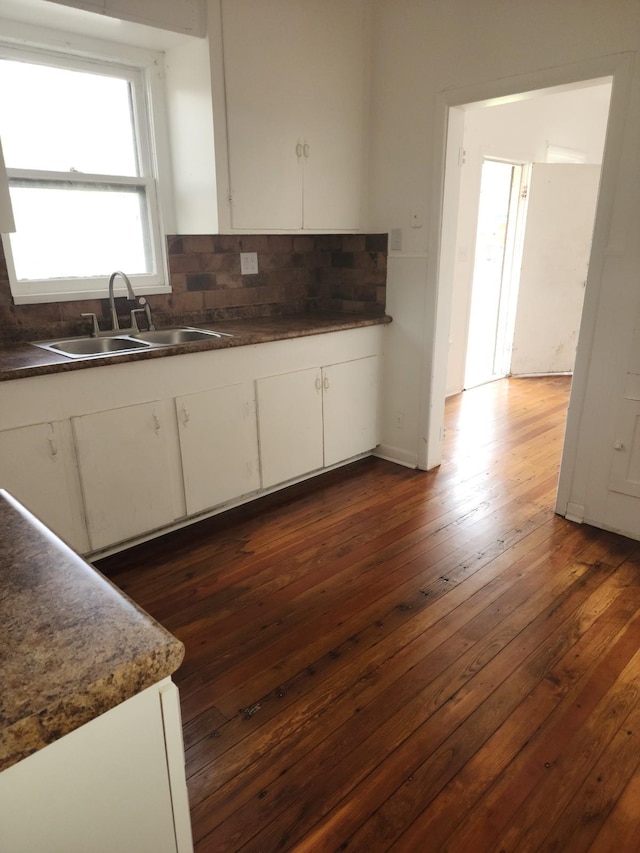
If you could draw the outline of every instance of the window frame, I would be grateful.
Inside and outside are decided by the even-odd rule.
[[[161,195],[159,178],[162,170],[164,184],[169,179],[167,134],[164,120],[163,57],[161,53],[113,44],[111,51],[102,41],[98,55],[89,49],[61,51],[58,47],[39,45],[18,46],[2,39],[0,43],[0,58],[74,70],[126,79],[131,87],[132,115],[138,163],[139,177],[6,168],[8,179],[33,181],[42,180],[78,185],[95,184],[143,188],[146,201],[148,228],[148,247],[153,269],[151,273],[129,275],[137,295],[170,293],[165,244],[165,229],[167,200],[172,200],[171,189]],[[2,234],[2,238],[12,295],[15,304],[31,304],[105,298],[108,287],[109,275],[20,281],[17,277],[11,249],[11,236]]]

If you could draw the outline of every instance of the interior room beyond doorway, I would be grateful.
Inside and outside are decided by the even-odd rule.
[[[612,83],[608,78],[518,96],[498,105],[469,104],[464,107],[463,151],[458,157],[461,167],[453,272],[453,290],[446,395],[506,375],[524,375],[572,372],[583,301]],[[511,180],[503,193],[511,211],[496,228],[504,232],[476,251],[476,237],[482,229],[481,183],[489,162]],[[533,196],[540,210],[527,210]],[[527,173],[533,163],[533,177]]]

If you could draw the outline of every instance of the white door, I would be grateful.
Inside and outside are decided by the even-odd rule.
[[[528,204],[510,370],[513,375],[562,372],[571,372],[574,366],[594,224],[601,166],[592,164],[557,164],[533,164],[528,192]]]
[[[322,375],[319,367],[260,379],[256,383],[262,485],[266,488],[323,467]]]
[[[376,355],[370,357],[333,365],[323,368],[324,464],[329,466],[359,454],[372,450],[378,443],[378,368]]]
[[[178,397],[175,402],[177,411],[187,514],[192,515],[260,488],[255,400],[252,384],[239,384]]]
[[[163,403],[146,403],[72,418],[87,521],[92,549],[96,550],[166,525],[184,514],[173,476],[178,459],[178,450],[175,440],[175,424],[171,430],[171,421]]]
[[[88,546],[77,490],[75,496],[68,478],[74,469],[72,454],[69,449],[69,421],[62,423],[42,423],[0,432],[0,488],[6,489],[66,542],[80,552],[86,551]]]
[[[524,169],[523,165],[484,159],[482,170],[467,343],[464,388],[468,389],[505,376],[509,370],[514,314],[518,280],[520,237],[524,215],[522,192]]]

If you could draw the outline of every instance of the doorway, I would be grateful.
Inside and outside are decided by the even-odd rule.
[[[510,373],[535,374],[571,371],[576,347],[586,278],[598,184],[590,192],[593,196],[590,225],[568,228],[573,217],[584,219],[581,200],[587,196],[576,182],[582,172],[591,187],[602,162],[612,80],[599,78],[571,87],[552,88],[521,95],[498,103],[473,102],[450,109],[450,135],[456,131],[464,156],[463,166],[454,171],[455,146],[448,146],[441,252],[447,239],[451,261],[451,310],[445,392],[447,396]],[[523,225],[531,216],[531,198],[545,196],[546,211],[537,211],[541,219],[535,247],[523,241],[532,229]],[[574,178],[557,182],[555,208],[552,196],[546,189],[550,171],[575,173]],[[538,189],[523,200],[524,186],[531,190],[533,171],[538,175]],[[556,161],[558,149],[575,160],[571,163]],[[518,291],[517,279],[526,265],[528,275]],[[457,193],[447,196],[447,185],[458,181]],[[513,367],[511,371],[511,344],[514,330]],[[488,210],[488,224],[483,226],[483,213]],[[495,189],[493,200],[488,192],[492,185]]]
[[[464,377],[464,390],[507,376],[510,368],[516,309],[526,200],[525,179],[527,168],[522,164],[483,158],[477,226]]]

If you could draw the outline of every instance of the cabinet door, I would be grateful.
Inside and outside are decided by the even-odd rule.
[[[177,397],[176,401],[187,514],[191,515],[253,491],[260,487],[255,401],[252,384],[240,384]]]
[[[365,77],[367,46],[365,19],[366,0],[262,0],[223,0],[224,56],[228,149],[231,197],[231,222],[233,229],[288,230],[355,230],[359,228],[364,160]]]
[[[301,111],[304,104],[304,52],[302,18],[302,4],[295,0],[223,0],[224,61],[231,202],[231,224],[234,229],[300,229],[302,222],[302,158],[297,156],[297,143],[302,144]]]
[[[50,422],[32,425],[0,432],[0,487],[5,488],[66,542],[80,552],[86,551],[88,546],[77,486],[74,492],[71,481],[75,475],[75,468],[69,441],[69,422],[63,424]]]
[[[176,794],[183,801],[184,769],[180,786],[171,783],[166,744],[181,738],[173,720],[169,731],[163,712],[164,703],[156,685],[138,694],[0,773],[0,800],[2,804],[2,821],[0,825],[0,849],[6,853],[123,853],[181,853],[193,850],[189,831],[176,838],[176,825],[184,826],[183,814],[176,814]]]
[[[378,443],[378,368],[376,355],[365,358],[333,365],[323,368],[323,382],[324,394],[323,405],[324,427],[324,464],[328,466],[373,449]]]
[[[305,4],[307,21],[312,22],[306,33],[307,46],[302,72],[306,86],[305,105],[301,120],[304,128],[303,171],[303,229],[308,230],[358,230],[361,226],[361,208],[364,174],[364,131],[367,82],[365,78],[367,47],[366,0],[312,0]]]
[[[97,550],[170,523],[182,514],[174,479],[171,475],[178,458],[178,450],[175,444],[175,428],[161,403],[147,403],[72,418],[87,521],[92,549]]]
[[[321,370],[314,368],[260,379],[256,381],[262,486],[266,488],[323,467],[322,392]]]

